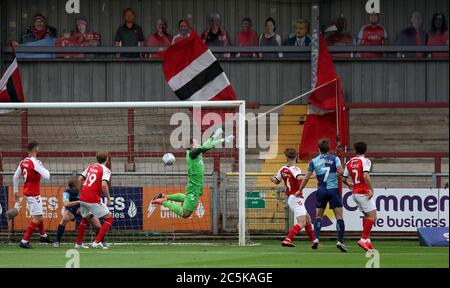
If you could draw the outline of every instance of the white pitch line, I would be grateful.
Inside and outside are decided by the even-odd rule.
[[[346,253],[338,252],[319,252],[315,253],[311,252],[307,253],[303,252],[262,252],[258,251],[254,252],[244,251],[94,251],[88,249],[80,251],[80,255],[97,254],[226,254],[249,255],[316,255],[365,255],[365,252],[350,252]],[[401,253],[397,252],[380,252],[380,255],[445,255],[449,255],[449,253],[443,252],[438,252],[422,253],[416,252],[412,253],[404,252]],[[60,251],[26,251],[28,255],[41,254],[63,254],[66,252]],[[18,251],[5,251],[0,253],[0,255],[5,254],[18,254]]]
[[[122,249],[127,247],[128,245],[130,249],[148,247],[152,250],[151,246],[164,246],[168,247],[173,246],[178,246],[177,249],[183,249],[180,247],[202,247],[204,246],[230,248],[242,249],[254,247],[256,246],[268,248],[277,248],[285,250],[289,248],[281,248],[280,245],[256,243],[244,247],[237,244],[219,243],[153,243],[142,243],[138,244],[128,243],[110,243],[113,250],[115,246]],[[449,248],[447,247],[440,247],[408,246],[407,248],[419,250],[426,250],[444,248]],[[14,243],[9,243],[5,244],[0,244],[0,253],[2,253],[1,247],[2,248],[12,247],[15,248],[19,246]],[[63,243],[60,249],[72,249],[74,245],[67,243]],[[40,248],[50,248],[52,247],[46,244],[37,243],[33,246]],[[392,249],[405,248],[401,246],[383,246],[382,248],[387,250]],[[325,248],[336,249],[334,245],[322,245],[319,247]],[[349,248],[361,249],[359,247],[353,246]],[[34,251],[32,250],[27,250],[19,249],[22,251]],[[51,250],[57,250],[56,248]]]
[[[0,265],[0,268],[28,268],[32,267],[41,268],[64,268],[64,265],[49,265],[27,266],[16,266]],[[272,265],[268,264],[267,265],[261,264],[257,264],[253,265],[241,265],[237,268],[254,268],[259,267],[263,268],[264,267],[269,268],[284,267],[286,267],[281,264],[276,264]],[[167,266],[152,266],[148,267],[140,266],[129,266],[125,267],[119,267],[122,268],[167,268]],[[105,265],[87,265],[80,268],[116,268],[114,267],[105,267]],[[200,266],[196,267],[192,267],[197,269],[204,268],[212,268],[209,266]],[[226,267],[217,267],[220,268],[228,268]],[[235,268],[237,267],[228,267],[231,268]],[[303,267],[299,267],[297,268],[301,268]]]

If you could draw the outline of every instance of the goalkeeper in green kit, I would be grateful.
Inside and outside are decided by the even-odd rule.
[[[219,139],[223,132],[222,128],[218,128],[210,138],[201,145],[196,139],[192,139],[191,146],[186,152],[186,158],[188,174],[188,183],[186,186],[186,194],[180,193],[168,195],[161,193],[155,196],[151,203],[152,204],[159,204],[168,208],[182,218],[189,218],[195,209],[198,203],[199,199],[203,192],[204,182],[204,164],[202,154],[214,148],[221,143],[228,143],[233,141],[234,136],[232,135]],[[183,203],[182,206],[173,202]]]

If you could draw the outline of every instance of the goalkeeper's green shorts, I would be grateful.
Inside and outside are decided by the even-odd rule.
[[[189,184],[186,187],[186,196],[183,205],[183,209],[189,211],[194,211],[198,203],[199,199],[203,192],[203,186],[197,186]]]

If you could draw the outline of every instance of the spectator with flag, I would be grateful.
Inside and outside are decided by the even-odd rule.
[[[75,19],[74,25],[74,29],[69,33],[61,33],[61,38],[56,41],[55,46],[58,47],[95,47],[100,46],[100,33],[90,31],[88,23],[87,18],[81,15]],[[65,58],[85,58],[86,55],[83,53],[75,54],[77,53],[59,53],[56,57]],[[90,59],[94,57],[93,55],[89,55]]]
[[[48,25],[47,17],[39,13],[33,16],[33,23],[30,28],[26,29],[25,33],[21,37],[21,46],[30,47],[38,47],[55,46],[55,43],[58,37],[57,29]],[[19,53],[15,56],[18,58],[27,58],[38,59],[55,58],[55,54],[51,53]],[[13,41],[12,42],[13,49],[19,46],[19,42]]]
[[[33,16],[33,24],[30,28],[26,30],[21,39],[23,44],[37,41],[48,38],[57,38],[57,32],[56,28],[49,26],[46,17],[39,13]]]

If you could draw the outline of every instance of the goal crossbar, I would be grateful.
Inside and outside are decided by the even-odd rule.
[[[206,107],[240,107],[241,105],[245,105],[245,101],[160,101],[158,102],[45,102],[23,103],[0,103],[0,109],[99,109],[136,108],[183,108]]]

